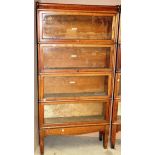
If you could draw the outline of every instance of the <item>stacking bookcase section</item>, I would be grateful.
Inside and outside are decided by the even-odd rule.
[[[114,91],[114,95],[112,111],[112,119],[111,123],[112,121],[111,128],[111,134],[110,138],[111,148],[115,148],[116,136],[116,135],[120,130],[121,132],[121,17],[119,20],[119,31],[117,45],[116,61],[116,65],[115,69],[116,68],[115,74]]]
[[[64,75],[58,76],[59,74],[49,74],[44,74],[39,76],[39,82],[40,86],[39,99],[42,101],[62,100],[66,100],[83,99],[87,100],[96,99],[104,99],[111,98],[111,92],[112,82],[112,78],[110,73],[104,74],[94,74],[76,74],[64,74],[66,73],[62,74]]]
[[[76,71],[113,71],[114,67],[115,57],[115,46],[111,44],[107,45],[101,44],[39,44],[39,64],[39,68],[40,72],[60,72],[69,70]]]
[[[70,127],[82,125],[83,126],[88,126],[86,125],[92,126],[97,125],[95,124],[102,125],[109,124],[110,116],[110,108],[111,100],[103,100],[95,101],[97,100],[86,101],[88,100],[84,101],[80,100],[81,101],[55,101],[51,102],[51,101],[44,102],[40,102],[39,107],[39,112],[43,114],[41,115],[40,116],[40,125],[42,128],[51,127],[61,127],[65,126]]]
[[[109,123],[110,119],[111,99],[107,100],[93,100],[87,101],[89,100],[59,101],[52,101],[40,102],[39,105],[39,110],[40,116],[39,114],[40,130],[40,143],[41,149],[43,149],[44,143],[44,137],[48,136],[49,135],[76,135],[95,132],[99,132],[102,133],[104,144],[103,142],[103,146],[106,148],[108,143],[109,127],[110,127]]]
[[[111,133],[111,142],[110,140],[111,144],[111,148],[115,148],[115,146],[116,136],[117,132],[121,131],[121,14],[119,14],[120,18],[119,16],[119,21],[118,28],[119,30],[117,42],[116,63],[115,77],[114,88],[114,92],[113,105],[112,110]]]
[[[117,36],[116,26],[117,26],[118,19],[116,15],[117,15],[117,7],[112,7],[113,11],[112,12],[106,11],[102,11],[92,10],[88,12],[87,10],[79,12],[78,10],[70,10],[66,11],[60,10],[55,10],[54,8],[49,10],[39,10],[38,13],[38,21],[40,28],[41,29],[38,29],[39,38],[39,42],[44,42],[56,40],[116,40]]]
[[[116,134],[117,132],[121,131],[121,71],[120,73],[121,68],[117,68],[115,78],[115,85],[114,96],[112,112],[112,118],[111,133],[111,147],[114,148],[115,148]],[[122,63],[120,62],[119,62],[120,64]]]
[[[39,105],[39,119],[40,141],[40,150],[42,155],[44,152],[44,137],[50,135],[75,135],[94,132],[100,132],[100,139],[103,138],[103,144],[104,148],[107,148],[110,123],[110,113],[112,97],[115,65],[116,61],[116,44],[118,32],[118,18],[119,6],[96,6],[60,4],[41,3],[37,3],[37,8],[38,52],[38,73],[39,95],[38,101]]]

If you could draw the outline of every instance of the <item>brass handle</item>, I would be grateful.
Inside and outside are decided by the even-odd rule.
[[[77,82],[73,81],[69,81],[70,84],[75,84]]]
[[[77,31],[78,28],[74,27],[70,29],[73,31]]]
[[[70,55],[71,58],[76,58],[78,56],[75,54]]]

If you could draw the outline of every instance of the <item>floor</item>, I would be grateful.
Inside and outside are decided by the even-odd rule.
[[[49,136],[45,138],[45,150],[44,155],[121,155],[121,146],[120,133],[117,134],[116,147],[115,149],[110,149],[110,147],[107,148],[109,149],[103,149],[102,144],[102,142],[98,140],[98,137],[96,132],[96,135],[88,136]],[[39,152],[39,147],[34,155],[40,155]]]

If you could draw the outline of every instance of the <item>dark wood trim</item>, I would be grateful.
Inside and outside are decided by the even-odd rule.
[[[38,42],[38,44],[48,44],[46,45],[51,44],[88,44],[103,45],[113,45],[117,43],[112,40],[76,40],[78,39],[70,40],[72,39],[66,40],[58,40],[54,39],[56,40],[52,39],[54,40],[50,39],[52,40],[48,40],[44,41],[44,40]]]
[[[105,120],[101,121],[95,122],[78,122],[74,123],[76,122],[71,123],[67,123],[57,124],[43,124],[45,125],[41,128],[43,129],[47,129],[51,128],[52,129],[57,128],[61,128],[76,127],[82,127],[89,126],[89,127],[93,126],[97,126],[100,125],[98,126],[110,125],[108,124],[110,123]]]
[[[37,74],[39,75],[43,75],[47,76],[49,75],[53,76],[51,75],[55,76],[56,75],[58,76],[70,74],[71,75],[76,76],[77,74],[82,76],[83,75],[94,75],[92,74],[99,75],[108,74],[112,74],[113,77],[113,70],[111,69],[56,69],[48,70],[46,69]]]
[[[100,6],[102,5],[83,5],[75,4],[77,5],[73,4],[66,4],[50,3],[38,3],[37,8],[39,10],[50,10],[48,9],[52,10],[50,9],[59,10],[69,10],[84,11],[98,12],[102,12],[107,13],[105,12],[115,13],[119,12],[120,8],[120,6],[118,5],[112,6],[104,5]]]
[[[110,72],[109,74],[109,71],[103,70],[101,71],[103,72],[94,72],[96,71],[92,72],[86,72],[88,71],[79,72],[81,71],[77,72],[78,71],[72,72],[72,70],[67,71],[69,72],[56,72],[44,73],[40,73],[39,76],[43,76],[44,77],[49,76],[53,77],[56,76],[54,77],[59,76],[105,76],[103,75],[107,76],[105,75],[110,76],[114,75]]]

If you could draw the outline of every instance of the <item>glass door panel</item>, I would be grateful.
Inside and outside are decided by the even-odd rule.
[[[108,83],[109,78],[108,75],[103,75],[101,76],[59,76],[55,77],[49,76],[45,76],[44,79],[43,84],[44,82],[44,91],[43,98],[49,99],[47,98],[64,97],[71,97],[96,96],[108,96]]]
[[[59,104],[45,105],[44,108],[44,115],[45,123],[63,123],[80,122],[90,122],[94,121],[94,122],[98,121],[102,121],[105,120],[106,104],[106,102],[98,101],[100,102],[94,101],[90,101],[86,103],[84,102],[77,103],[71,102],[72,103]]]
[[[42,65],[41,63],[42,68],[40,69],[44,70],[48,70],[49,71],[53,69],[97,69],[112,69],[113,63],[113,48],[111,47],[103,47],[101,46],[97,47],[90,45],[54,45],[56,44],[48,46],[46,45],[41,46],[41,51],[40,56],[42,59]]]
[[[97,40],[95,39],[104,40],[111,40],[112,38],[112,28],[113,16],[108,16],[86,15],[72,15],[72,13],[69,15],[68,13],[67,15],[63,14],[55,14],[45,13],[44,15],[43,13],[42,26],[42,38],[45,39],[64,39],[62,40],[71,39],[83,39],[81,40],[88,39],[86,40],[92,39]]]

